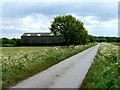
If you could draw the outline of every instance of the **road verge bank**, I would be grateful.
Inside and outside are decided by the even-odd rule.
[[[102,43],[94,59],[94,61],[89,71],[86,76],[86,77],[83,82],[81,86],[81,88],[120,88],[119,83],[120,75],[119,77],[120,73],[120,58],[118,56],[118,50],[120,47],[117,45],[116,45],[109,43]]]

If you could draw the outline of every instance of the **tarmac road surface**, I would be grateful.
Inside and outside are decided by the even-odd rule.
[[[95,46],[83,51],[83,52],[77,54],[57,64],[45,70],[44,71],[37,74],[23,81],[12,87],[10,88],[79,88],[89,69],[92,63],[98,49],[100,45],[100,43]]]

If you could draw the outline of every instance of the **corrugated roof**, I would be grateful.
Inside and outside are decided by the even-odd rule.
[[[57,36],[51,33],[25,33],[21,36]],[[61,35],[56,35],[59,36]]]

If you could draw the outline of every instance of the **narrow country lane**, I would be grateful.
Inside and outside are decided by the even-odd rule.
[[[11,88],[79,88],[88,71],[88,70],[90,67],[92,63],[98,49],[100,45],[100,43],[98,44],[97,45],[86,50],[71,57],[51,67],[45,70],[44,71],[37,74],[32,77],[29,78],[14,86]]]

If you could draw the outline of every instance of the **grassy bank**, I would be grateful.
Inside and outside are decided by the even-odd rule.
[[[118,54],[118,48],[120,48],[118,45],[107,43],[102,43],[102,44],[99,49],[92,65],[84,81],[81,86],[81,88],[120,88],[120,57],[118,56],[119,52]]]
[[[9,87],[7,86],[12,85],[19,81],[31,76],[57,63],[71,56],[88,48],[95,45],[96,43],[90,43],[86,45],[70,46],[68,47],[64,46],[60,46],[44,47],[3,47],[2,50],[2,77],[3,87]]]

